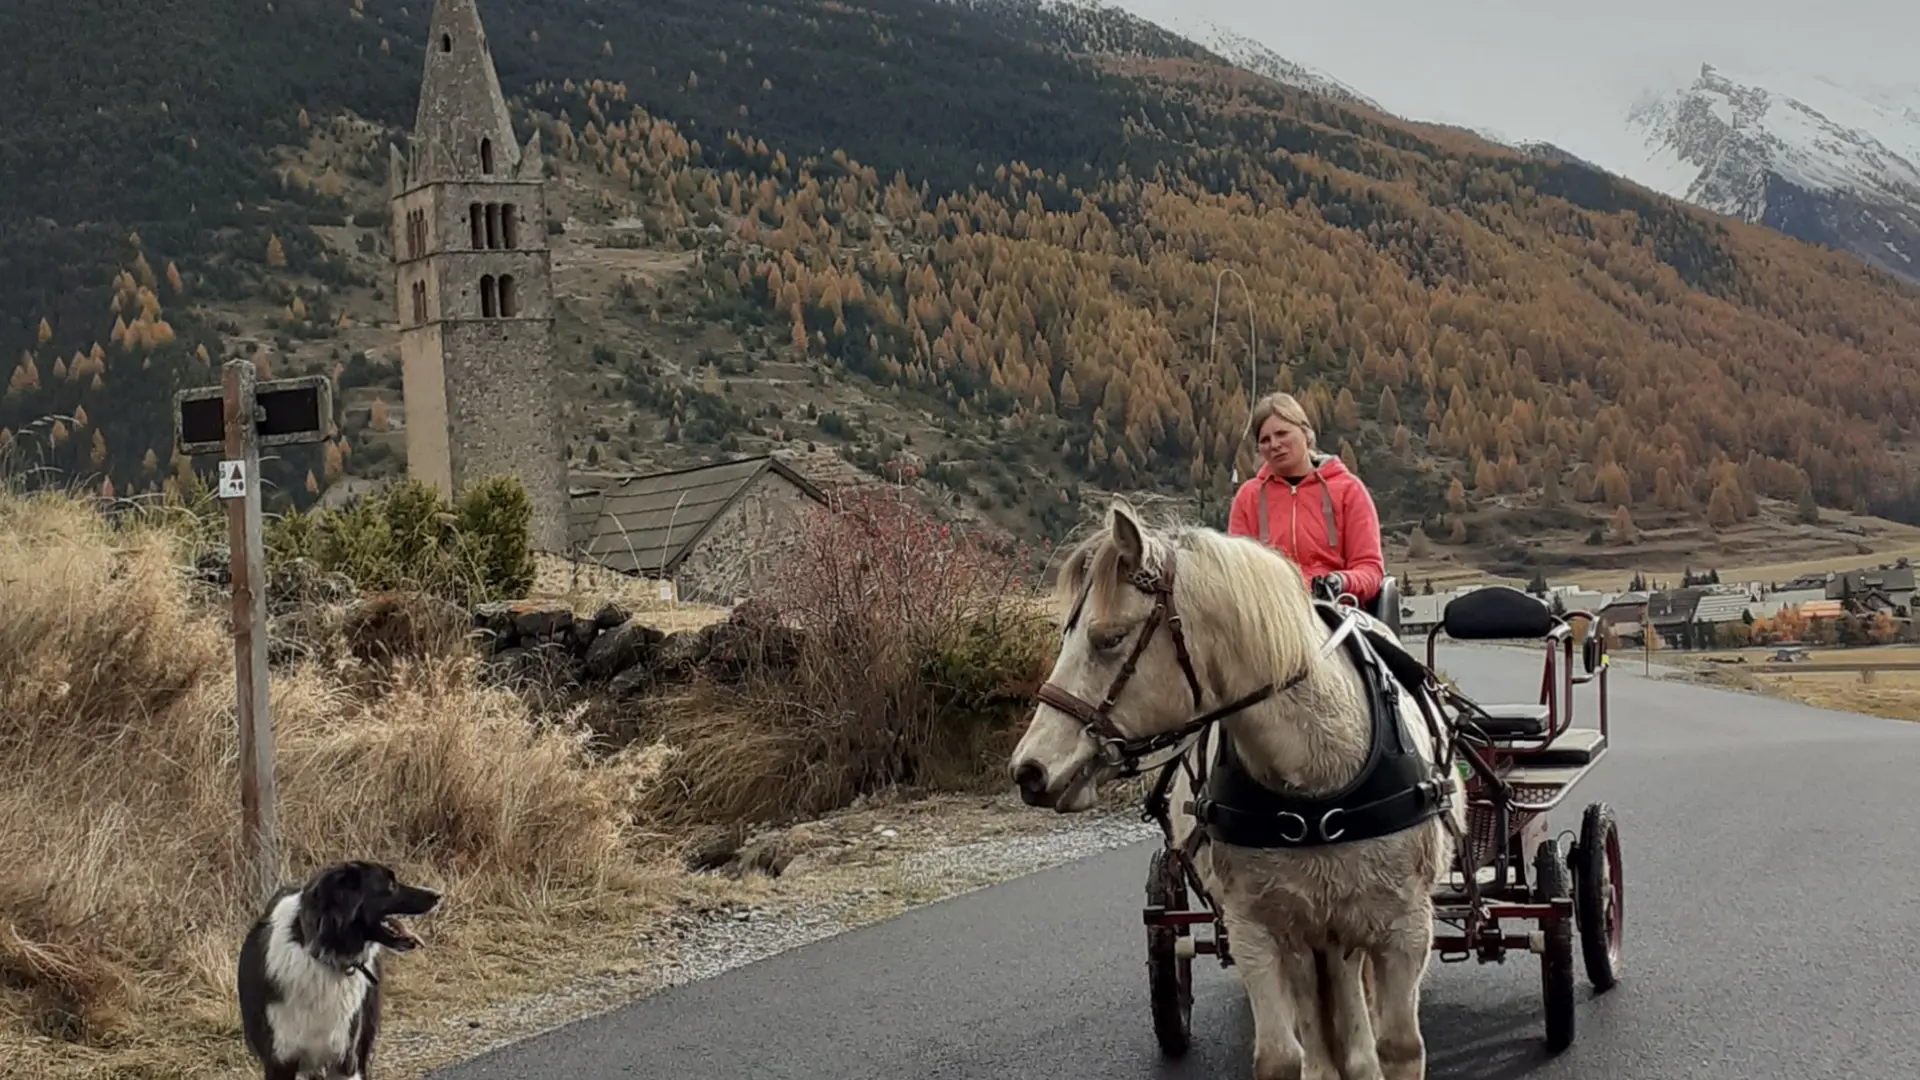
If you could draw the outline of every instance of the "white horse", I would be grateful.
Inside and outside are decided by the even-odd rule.
[[[1210,713],[1224,713],[1209,744],[1207,768],[1215,769],[1229,740],[1246,779],[1300,801],[1346,793],[1369,759],[1374,726],[1367,685],[1354,661],[1314,608],[1300,569],[1264,544],[1201,527],[1150,530],[1125,500],[1114,500],[1104,527],[1067,557],[1056,596],[1071,611],[1047,689],[1009,764],[1025,802],[1069,814],[1094,807],[1098,785],[1120,774],[1120,766],[1174,749],[1188,755]],[[1452,864],[1455,832],[1466,825],[1460,777],[1434,765],[1440,753],[1414,699],[1388,676],[1386,693],[1397,693],[1407,762],[1428,775],[1429,812],[1410,827],[1364,826],[1365,808],[1355,805],[1353,834],[1392,832],[1340,841],[1339,810],[1281,830],[1291,842],[1319,827],[1309,846],[1235,846],[1210,837],[1198,850],[1194,866],[1220,910],[1253,1012],[1255,1080],[1417,1080],[1425,1075],[1426,1052],[1417,1009],[1432,942],[1432,893]],[[1182,844],[1200,823],[1185,810],[1192,795],[1184,771],[1172,792],[1174,840]]]

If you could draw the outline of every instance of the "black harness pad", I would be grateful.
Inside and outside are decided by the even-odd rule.
[[[1426,670],[1409,653],[1360,625],[1342,643],[1361,673],[1372,723],[1368,759],[1345,789],[1317,797],[1275,790],[1253,779],[1232,740],[1222,731],[1220,753],[1193,808],[1209,840],[1249,848],[1302,848],[1327,846],[1387,836],[1413,828],[1446,809],[1449,788],[1444,768],[1421,757],[1405,735],[1395,684],[1403,683],[1412,694],[1424,693]],[[1348,616],[1334,604],[1315,602],[1320,616],[1336,631]]]

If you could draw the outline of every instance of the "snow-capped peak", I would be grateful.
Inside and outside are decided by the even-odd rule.
[[[1343,100],[1384,112],[1374,100],[1325,73],[1287,59],[1254,39],[1208,19],[1190,14],[1178,14],[1153,20],[1167,29],[1188,39],[1235,65],[1283,84],[1338,100]]]
[[[1766,217],[1771,176],[1807,192],[1833,194],[1904,206],[1920,206],[1920,117],[1912,107],[1897,111],[1839,87],[1827,79],[1775,74],[1763,78],[1737,74],[1703,63],[1698,79],[1688,86],[1645,96],[1628,111],[1627,124],[1654,154],[1682,167],[1666,173],[1657,186],[1714,210],[1755,222]],[[1692,172],[1684,190],[1671,190],[1672,181]]]

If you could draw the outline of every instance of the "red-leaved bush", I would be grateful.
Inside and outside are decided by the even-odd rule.
[[[798,664],[735,687],[711,687],[700,716],[666,737],[682,751],[669,770],[675,783],[664,785],[684,816],[731,824],[773,820],[836,809],[869,792],[898,785],[937,789],[998,787],[1010,743],[1053,656],[1049,618],[1023,574],[1027,552],[1017,544],[1002,547],[935,521],[916,507],[889,494],[847,496],[819,513],[778,556],[778,567],[754,599],[798,632]]]

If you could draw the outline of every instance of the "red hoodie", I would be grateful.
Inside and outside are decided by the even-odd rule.
[[[1232,501],[1228,529],[1230,535],[1255,537],[1291,558],[1309,579],[1338,571],[1344,577],[1345,589],[1364,605],[1373,601],[1383,583],[1384,569],[1377,511],[1365,486],[1337,457],[1327,456],[1296,486],[1272,474],[1264,462],[1254,477],[1243,483]],[[1262,529],[1260,518],[1264,503],[1266,522]]]

